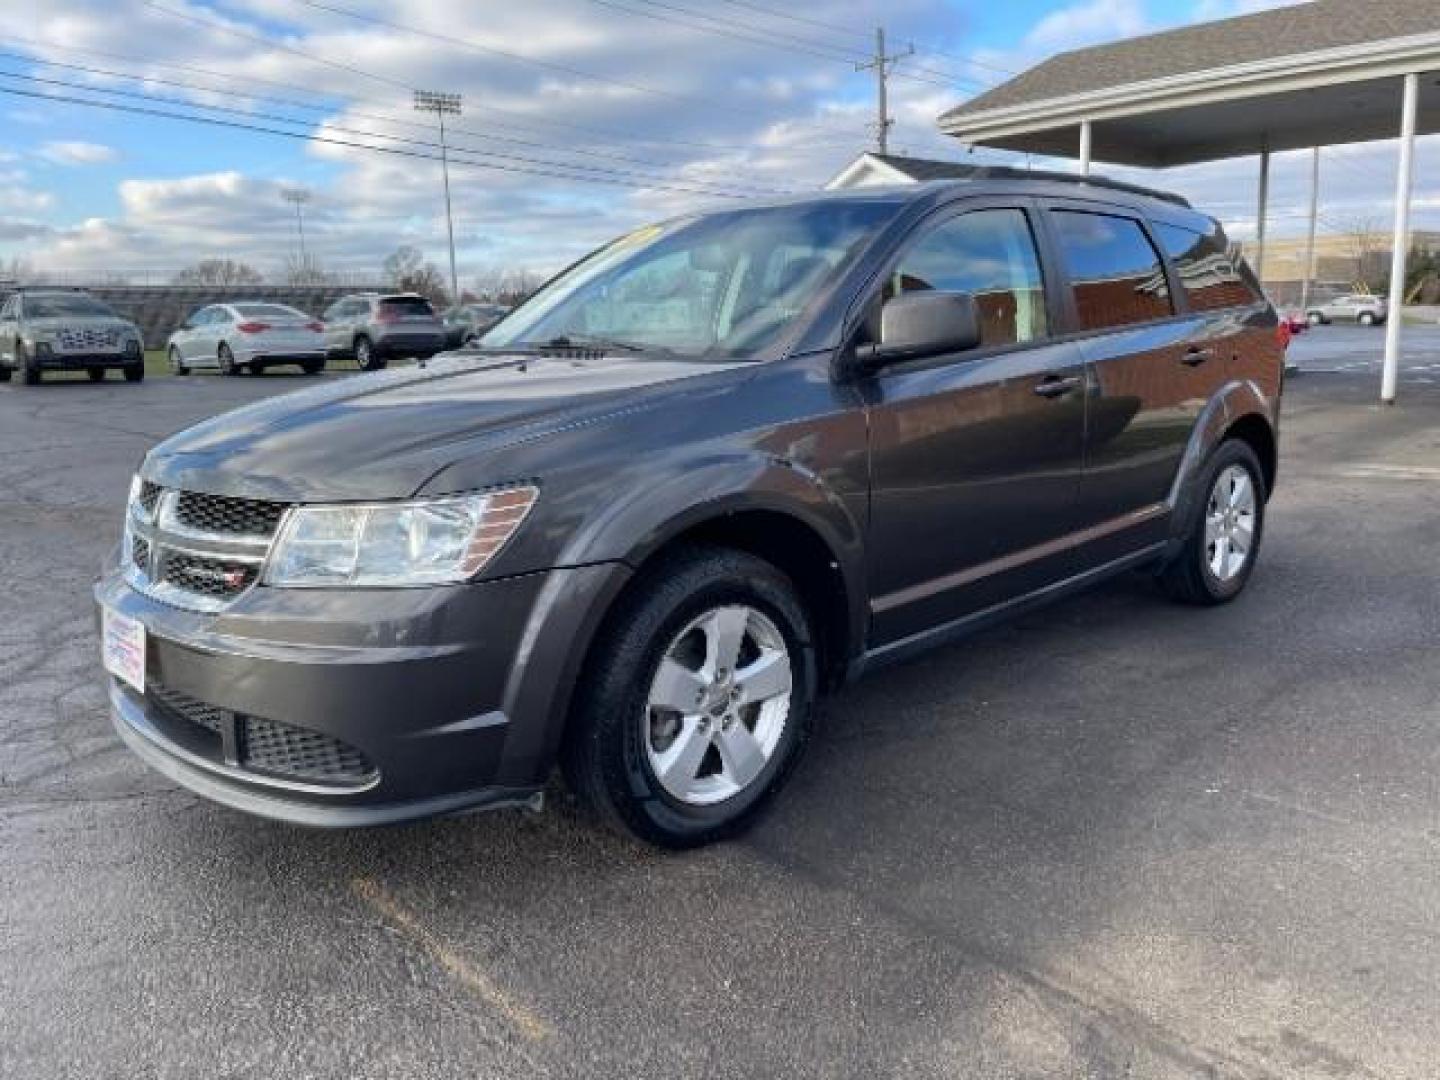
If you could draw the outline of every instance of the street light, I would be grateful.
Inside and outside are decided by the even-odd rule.
[[[294,204],[296,211],[297,225],[299,240],[300,265],[303,269],[306,265],[306,259],[305,242],[303,230],[303,205],[312,199],[311,193],[304,188],[292,187],[282,189],[281,194],[284,200]]]
[[[414,94],[414,107],[416,111],[433,112],[437,118],[439,129],[449,245],[450,274],[452,287],[452,303],[458,303],[460,299],[458,285],[448,169],[448,153],[445,136],[444,115],[460,115],[462,99],[460,94],[416,90]]]

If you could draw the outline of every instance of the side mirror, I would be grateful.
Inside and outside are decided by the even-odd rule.
[[[879,343],[859,346],[856,357],[864,371],[871,372],[897,362],[946,353],[960,352],[978,347],[982,339],[978,306],[972,294],[957,292],[921,291],[894,297],[885,303],[881,311]]]

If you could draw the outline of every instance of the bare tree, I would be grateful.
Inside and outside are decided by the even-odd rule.
[[[413,246],[402,245],[383,261],[383,270],[386,278],[394,283],[398,290],[421,294],[438,307],[448,305],[449,294],[440,271],[433,263],[426,261],[422,252]]]
[[[492,265],[484,268],[473,276],[474,291],[480,300],[513,306],[528,297],[539,285],[542,279],[539,274],[526,268],[508,268]]]
[[[35,283],[40,277],[30,260],[15,255],[7,262],[0,262],[0,281],[7,284],[20,285]]]
[[[1379,218],[1367,216],[1360,216],[1345,222],[1342,234],[1346,250],[1351,262],[1353,282],[1358,286],[1370,287],[1383,281],[1385,265],[1389,255],[1387,235]]]
[[[283,273],[285,282],[292,285],[327,284],[333,280],[333,275],[328,273],[315,255],[307,252],[304,256],[293,253],[287,256]]]
[[[203,260],[179,272],[173,279],[175,285],[250,285],[263,283],[263,277],[257,270],[245,263],[227,258],[213,258]]]

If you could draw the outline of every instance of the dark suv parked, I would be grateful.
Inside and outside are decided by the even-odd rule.
[[[148,454],[133,485],[118,566],[97,585],[116,727],[140,756],[184,785],[233,807],[308,825],[365,825],[536,799],[558,761],[574,791],[602,817],[663,845],[691,845],[733,832],[782,784],[810,736],[817,697],[867,670],[1124,570],[1145,569],[1179,600],[1214,605],[1236,597],[1253,571],[1274,474],[1283,359],[1275,314],[1215,223],[1177,199],[1106,182],[992,171],[964,181],[826,195],[679,219],[628,234],[564,271],[466,354],[256,403],[172,437]]]

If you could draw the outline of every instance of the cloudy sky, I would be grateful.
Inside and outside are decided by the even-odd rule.
[[[937,135],[933,119],[947,107],[1056,51],[1271,5],[1277,0],[616,0],[409,0],[0,0],[0,254],[53,274],[160,281],[201,257],[234,256],[276,275],[296,248],[295,218],[281,193],[296,186],[310,193],[304,224],[309,248],[327,268],[368,276],[399,243],[414,244],[443,266],[445,228],[433,124],[411,109],[415,87],[461,92],[465,105],[451,132],[456,231],[462,282],[498,267],[548,270],[637,223],[746,196],[815,188],[869,144],[874,81],[856,68],[881,20],[895,45],[917,45],[892,83],[893,149],[923,156],[957,156],[953,142]],[[1342,230],[1361,219],[1385,220],[1393,183],[1394,145],[1374,144],[1326,151],[1321,227]],[[1143,177],[1191,195],[1243,237],[1253,229],[1255,162],[1240,160]],[[1278,157],[1272,182],[1275,233],[1302,229],[1309,160],[1303,154]],[[1440,226],[1440,189],[1425,186],[1440,173],[1440,145],[1427,138],[1420,152],[1419,227]],[[1008,160],[984,151],[970,160]],[[176,113],[217,123],[182,122]]]

